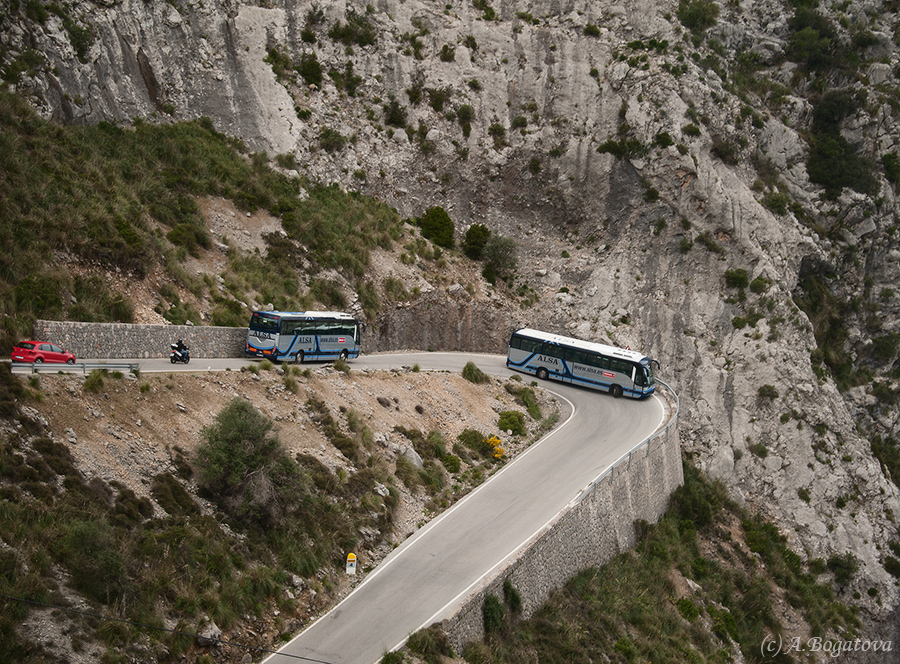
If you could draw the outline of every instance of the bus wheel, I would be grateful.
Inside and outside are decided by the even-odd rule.
[[[537,374],[536,374],[539,379],[543,380],[547,380],[549,375],[547,369],[542,367],[538,369]]]
[[[348,359],[349,355],[348,351],[345,349],[340,352],[340,359],[345,361]]]
[[[299,351],[297,355],[296,356],[296,363],[303,363],[304,359],[304,351]]]
[[[620,398],[623,393],[622,387],[619,385],[614,385],[610,387],[610,391],[614,398]]]

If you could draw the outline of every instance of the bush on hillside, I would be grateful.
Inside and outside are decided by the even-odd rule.
[[[419,225],[421,229],[423,237],[430,240],[437,245],[446,248],[452,248],[454,244],[455,225],[451,218],[443,208],[439,206],[434,206],[427,209],[425,213],[419,220]]]
[[[200,485],[228,515],[245,527],[264,527],[277,525],[294,512],[307,492],[300,469],[287,455],[276,436],[269,435],[274,423],[243,398],[234,398],[217,416],[213,423],[202,430],[203,442],[197,450],[197,461]]]
[[[462,247],[464,254],[473,260],[479,259],[482,255],[485,246],[491,235],[491,231],[484,224],[474,223],[466,230],[465,237]]]

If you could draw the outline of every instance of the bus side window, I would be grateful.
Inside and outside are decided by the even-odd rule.
[[[541,342],[536,340],[529,339],[521,337],[513,337],[511,344],[513,348],[520,349],[526,352],[540,352],[541,346]]]

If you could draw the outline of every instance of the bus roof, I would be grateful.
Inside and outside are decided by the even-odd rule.
[[[280,318],[292,318],[311,319],[322,318],[327,319],[356,320],[353,316],[343,312],[321,311],[255,311],[252,313],[264,316],[268,316]]]
[[[595,352],[610,357],[614,357],[639,363],[648,362],[649,358],[641,353],[608,345],[592,342],[527,328],[522,328],[517,330],[512,334],[528,337],[539,340]]]

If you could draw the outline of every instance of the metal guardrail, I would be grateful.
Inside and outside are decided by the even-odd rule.
[[[42,372],[67,373],[72,373],[79,369],[84,375],[96,369],[111,371],[127,372],[137,374],[140,370],[140,363],[114,363],[92,362],[77,362],[72,364],[52,363],[21,363],[17,362],[12,365],[13,367],[20,366],[29,368],[29,373],[38,374]]]
[[[663,428],[650,435],[621,456],[607,469],[590,483],[575,500],[574,504],[581,503],[587,496],[591,494],[597,485],[609,475],[611,480],[615,477],[616,468],[626,463],[630,468],[632,456],[646,445],[648,449],[652,441],[664,436],[667,443],[672,429],[678,426],[680,411],[680,399],[672,387],[657,378],[656,383],[663,386],[675,398],[675,412]]]

